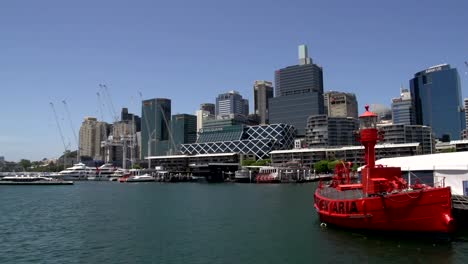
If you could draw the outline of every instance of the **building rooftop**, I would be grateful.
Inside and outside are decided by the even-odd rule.
[[[364,147],[362,146],[345,146],[347,147],[327,148],[306,148],[300,149],[282,150],[272,151],[271,154],[284,154],[290,153],[311,152],[332,151],[340,151],[353,150],[364,149]],[[419,143],[405,143],[401,144],[380,144],[376,145],[376,149],[394,148],[405,147],[417,147],[421,144]]]

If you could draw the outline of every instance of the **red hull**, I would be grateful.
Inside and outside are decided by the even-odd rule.
[[[362,190],[340,191],[330,187],[326,188],[318,188],[315,193],[315,207],[318,213],[321,222],[347,228],[390,231],[433,232],[451,233],[454,229],[454,221],[451,215],[451,194],[450,187],[425,189],[363,198],[355,197]],[[341,196],[347,199],[340,199],[332,196]]]

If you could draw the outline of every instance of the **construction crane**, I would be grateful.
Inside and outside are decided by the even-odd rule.
[[[64,106],[66,112],[69,120],[71,130],[72,130],[74,136],[75,142],[77,146],[77,163],[81,162],[80,161],[80,156],[81,150],[80,152],[80,147],[76,133],[72,120],[71,116],[66,100],[62,100],[62,102]]]
[[[57,127],[60,134],[61,138],[64,148],[64,170],[66,166],[66,160],[67,146],[65,142],[65,138],[64,138],[63,134],[59,121],[56,110],[55,109],[54,105],[51,101],[50,104],[50,105],[54,114],[54,115],[56,122]]]
[[[152,133],[150,133],[148,119],[147,120],[148,115],[145,110],[144,104],[143,106],[143,110],[144,120],[146,125],[146,129],[148,137],[148,144],[147,142],[148,147],[147,152],[147,156],[150,156],[151,154],[151,143],[150,145],[152,134],[155,133],[155,129]],[[152,160],[148,159],[148,169],[151,169],[151,161]],[[143,97],[141,92],[139,91],[140,100],[141,100],[143,104]],[[140,154],[141,156],[141,153]]]
[[[118,121],[118,117],[114,107],[113,102],[108,89],[106,85],[102,84],[98,84],[101,89],[102,93],[106,98],[108,102],[107,103],[108,108],[114,122],[116,122]]]
[[[173,150],[176,151],[176,145],[173,139],[172,130],[168,121],[164,113],[162,106],[160,104],[160,108],[161,114],[162,115],[168,131],[169,133],[170,142],[171,142],[173,146]]]

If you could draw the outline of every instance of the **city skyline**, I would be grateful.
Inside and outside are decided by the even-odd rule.
[[[438,64],[448,63],[459,71],[463,98],[468,96],[466,68],[468,37],[463,32],[467,3],[434,2],[424,7],[406,2],[378,3],[363,1],[354,3],[301,3],[283,6],[260,1],[255,3],[246,2],[217,4],[213,2],[187,3],[182,10],[176,3],[153,4],[145,2],[137,6],[111,2],[96,3],[89,1],[80,2],[80,7],[68,3],[66,8],[54,1],[46,1],[23,6],[19,3],[2,3],[0,10],[0,27],[4,35],[0,49],[6,51],[0,65],[0,105],[5,114],[0,126],[0,155],[10,162],[24,158],[35,160],[57,157],[64,151],[49,102],[55,104],[67,143],[76,149],[67,115],[61,104],[61,100],[67,100],[76,134],[84,117],[93,116],[101,121],[101,115],[96,94],[101,83],[108,85],[115,111],[125,107],[141,117],[141,101],[153,98],[169,98],[172,102],[172,114],[183,113],[194,114],[202,102],[214,103],[217,95],[230,90],[236,90],[250,102],[250,109],[254,109],[252,86],[255,80],[274,80],[274,71],[297,63],[297,45],[308,44],[310,57],[324,68],[324,92],[332,90],[355,93],[361,110],[364,104],[380,103],[389,106],[392,98],[398,95],[400,86],[408,87],[414,73]],[[104,109],[104,121],[113,122],[109,109]],[[259,22],[258,15],[269,18]],[[276,20],[271,17],[286,18]]]

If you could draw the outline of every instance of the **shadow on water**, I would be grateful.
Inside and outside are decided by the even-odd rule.
[[[321,228],[321,239],[330,243],[335,252],[329,261],[341,263],[349,262],[384,263],[466,263],[464,258],[468,252],[468,227],[461,228],[455,233],[450,236],[442,234],[398,233],[396,232],[377,232],[361,230],[360,231],[343,229],[332,226]]]

